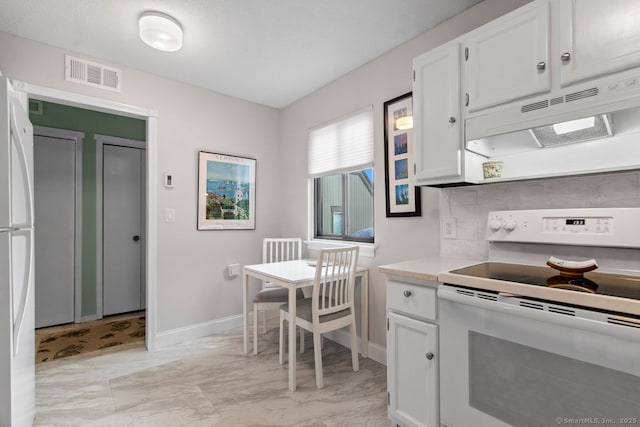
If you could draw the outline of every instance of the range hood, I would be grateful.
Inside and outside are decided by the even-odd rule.
[[[471,115],[465,121],[465,147],[468,158],[473,158],[475,163],[501,161],[504,165],[501,180],[512,180],[624,170],[640,168],[640,77],[627,73],[580,84],[531,99]],[[491,182],[497,179],[484,180],[480,178],[475,182]]]

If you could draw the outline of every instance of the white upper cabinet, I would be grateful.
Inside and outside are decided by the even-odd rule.
[[[640,0],[562,0],[558,2],[559,13],[559,37],[561,72],[561,82],[563,86],[575,82],[639,66],[640,62]]]
[[[464,37],[465,41],[465,69],[467,96],[465,101],[470,112],[505,103],[516,99],[550,91],[551,85],[549,66],[550,20],[550,2],[540,1],[524,7],[503,18],[485,26]]]
[[[459,42],[454,42],[435,49],[415,58],[413,62],[414,81],[413,86],[413,110],[415,118],[414,123],[414,136],[416,143],[416,181],[418,185],[431,184],[433,179],[448,177],[455,178],[461,176],[462,149],[461,127],[460,78],[461,46]]]

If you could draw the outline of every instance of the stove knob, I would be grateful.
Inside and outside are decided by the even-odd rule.
[[[496,232],[502,227],[502,221],[498,219],[494,219],[489,222],[489,227],[491,231]]]
[[[505,230],[510,232],[514,230],[515,229],[517,225],[516,221],[510,219],[505,222],[504,227]]]

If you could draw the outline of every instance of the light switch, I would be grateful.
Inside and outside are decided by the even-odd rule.
[[[457,233],[456,218],[446,218],[442,225],[442,238],[447,239],[456,239]]]
[[[173,208],[166,208],[165,211],[165,222],[170,223],[175,223],[176,217],[175,209]]]
[[[228,267],[228,272],[229,276],[236,276],[240,274],[240,270],[241,268],[240,264],[230,264]]]

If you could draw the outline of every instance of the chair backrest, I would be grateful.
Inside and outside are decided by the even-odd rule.
[[[263,263],[268,263],[293,260],[301,259],[302,255],[302,238],[265,238],[263,241]]]
[[[319,317],[353,307],[355,275],[358,259],[359,249],[358,245],[334,249],[321,249],[317,259],[315,279],[313,287],[312,306],[312,316],[314,323],[319,321]]]

